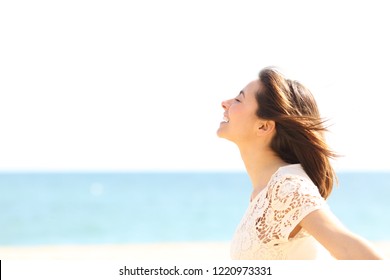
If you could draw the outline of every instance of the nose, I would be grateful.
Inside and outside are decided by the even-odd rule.
[[[229,100],[223,100],[221,104],[223,109],[226,110],[228,109],[230,105]]]

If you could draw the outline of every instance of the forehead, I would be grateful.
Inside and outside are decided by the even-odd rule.
[[[246,85],[242,91],[244,92],[245,96],[250,96],[254,97],[257,92],[259,91],[260,87],[260,81],[258,80],[254,80],[252,81]]]

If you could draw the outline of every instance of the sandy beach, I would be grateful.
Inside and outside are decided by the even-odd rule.
[[[191,243],[168,243],[146,244],[107,245],[64,245],[50,246],[10,247],[0,247],[0,259],[7,260],[75,260],[135,260],[139,261],[156,260],[182,260],[186,261],[197,260],[218,260],[222,261],[230,259],[228,242],[209,242],[195,242]],[[374,245],[383,253],[385,257],[390,259],[390,241],[384,241],[382,242],[375,242]]]

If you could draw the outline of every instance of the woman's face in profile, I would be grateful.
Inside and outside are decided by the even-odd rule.
[[[254,80],[244,87],[235,98],[229,99],[222,102],[222,106],[224,110],[223,120],[220,124],[217,134],[220,137],[235,142],[248,140],[250,137],[254,137],[256,135],[259,118],[255,115],[258,108],[256,97],[256,95],[260,87],[260,80]]]

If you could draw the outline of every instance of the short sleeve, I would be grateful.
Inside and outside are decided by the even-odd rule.
[[[264,243],[279,244],[277,243],[287,242],[290,234],[303,218],[313,211],[322,208],[326,203],[320,194],[318,189],[311,180],[298,176],[287,175],[277,179],[274,183],[270,185],[266,195],[269,202],[267,207],[264,211],[262,216],[257,219],[256,224],[256,229],[260,240]]]

